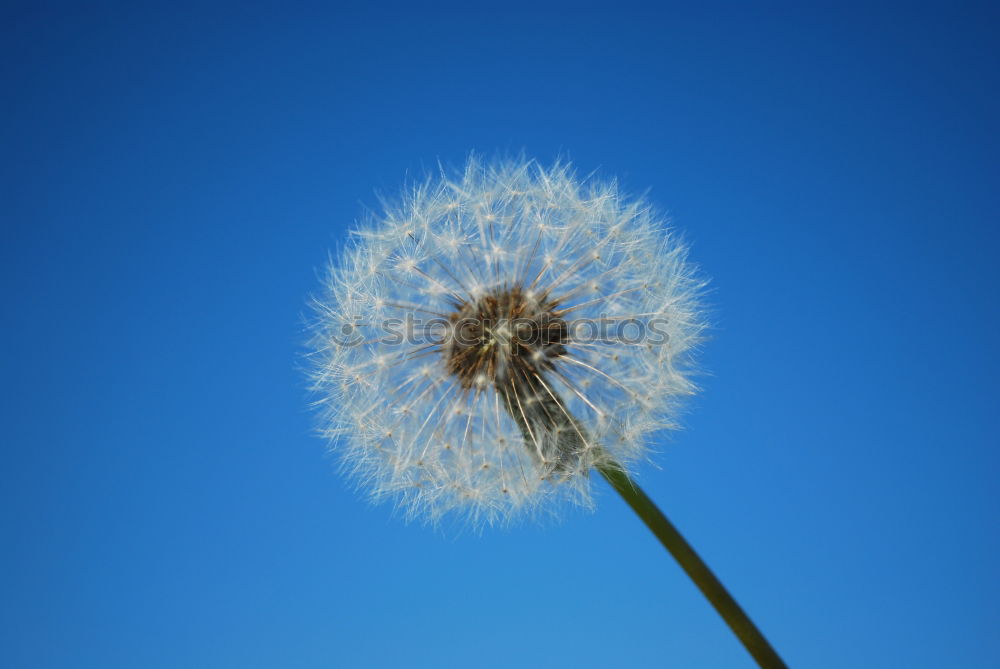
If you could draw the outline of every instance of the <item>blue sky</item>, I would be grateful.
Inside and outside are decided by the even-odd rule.
[[[304,304],[327,257],[356,219],[410,175],[479,153],[524,151],[547,163],[562,155],[667,208],[711,283],[712,333],[702,355],[702,392],[688,407],[683,430],[658,439],[656,464],[640,471],[640,481],[704,556],[793,667],[983,667],[1000,665],[998,386],[998,12],[984,4],[736,7],[586,8],[455,8],[415,13],[408,5],[346,11],[320,6],[30,5],[0,9],[2,279],[5,297],[2,421],[0,664],[11,667],[350,667],[354,666],[749,667],[752,661],[667,555],[610,490],[599,488],[597,512],[568,512],[560,522],[454,535],[404,523],[387,507],[371,506],[339,475],[313,430],[301,367]]]

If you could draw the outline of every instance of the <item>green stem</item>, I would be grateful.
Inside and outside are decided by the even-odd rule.
[[[760,631],[675,527],[644,492],[635,484],[621,467],[611,464],[598,466],[597,469],[630,506],[677,561],[729,626],[760,667],[764,669],[788,669],[785,664]]]

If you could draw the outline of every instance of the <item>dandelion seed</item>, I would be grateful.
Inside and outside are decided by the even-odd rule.
[[[678,399],[694,390],[686,369],[702,325],[697,299],[699,288],[683,247],[645,201],[627,199],[613,183],[578,180],[567,164],[545,169],[528,160],[486,163],[471,158],[462,173],[427,179],[379,217],[363,224],[328,273],[315,326],[315,390],[319,393],[325,433],[335,440],[344,462],[379,499],[392,497],[409,516],[434,521],[453,511],[478,524],[506,520],[561,499],[590,505],[590,469],[610,460],[627,466],[644,457],[649,433],[673,424]],[[626,320],[658,340],[647,347],[615,338]],[[385,323],[418,322],[409,333],[434,332],[423,339],[386,336]],[[356,338],[343,339],[344,324],[354,325]]]

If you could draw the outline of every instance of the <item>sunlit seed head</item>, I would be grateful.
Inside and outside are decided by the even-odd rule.
[[[435,522],[451,512],[478,524],[508,521],[524,511],[557,508],[559,499],[590,505],[590,468],[609,457],[627,466],[646,456],[646,440],[655,430],[675,425],[679,398],[693,391],[689,358],[703,325],[697,298],[701,284],[693,275],[683,247],[644,201],[627,199],[613,184],[578,180],[565,163],[546,169],[529,160],[485,163],[472,158],[458,174],[443,173],[407,190],[399,203],[360,227],[330,268],[322,294],[316,298],[313,382],[325,434],[331,439],[344,465],[376,499],[393,499],[408,516]],[[646,338],[635,342],[607,329],[629,320],[643,325]],[[344,339],[343,323],[354,323],[350,340]],[[389,320],[407,325],[387,333]]]

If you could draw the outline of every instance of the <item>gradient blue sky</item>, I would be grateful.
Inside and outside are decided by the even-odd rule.
[[[66,5],[23,3],[0,9],[2,282],[3,294],[0,664],[6,667],[664,667],[750,667],[752,662],[700,595],[618,498],[602,487],[596,513],[570,512],[560,523],[454,536],[407,524],[352,492],[314,436],[299,362],[305,301],[330,250],[376,197],[438,162],[460,163],[469,152],[525,151],[545,162],[567,155],[582,171],[617,177],[670,211],[712,284],[713,331],[703,355],[703,391],[640,480],[702,553],[794,668],[1000,666],[998,386],[998,11],[972,3],[686,8],[503,6],[413,12],[409,5],[348,11],[312,6]]]

